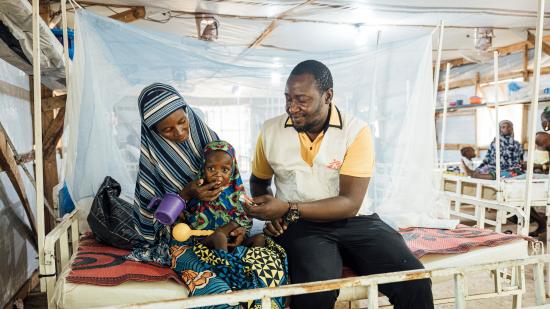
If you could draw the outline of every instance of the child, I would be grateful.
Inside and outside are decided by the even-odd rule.
[[[467,146],[468,147],[464,147],[460,150],[462,155],[460,167],[461,173],[466,174],[468,174],[468,171],[472,171],[475,170],[475,165],[472,160],[472,159],[476,157],[476,153],[473,147]]]
[[[203,151],[204,159],[203,167],[199,174],[199,179],[204,179],[204,184],[215,183],[220,187],[224,188],[218,198],[212,201],[200,201],[196,199],[191,200],[184,215],[186,223],[190,225],[192,229],[209,230],[215,230],[213,234],[203,239],[202,243],[211,249],[221,249],[227,251],[229,247],[234,247],[243,243],[252,225],[252,221],[245,213],[242,203],[248,202],[238,169],[233,147],[225,141],[214,141],[205,146]],[[266,239],[262,233],[251,238],[247,238],[244,244],[248,246],[254,246],[263,247]]]
[[[242,205],[242,198],[245,192],[239,172],[233,147],[225,141],[213,141],[205,146],[203,152],[203,164],[198,177],[204,180],[203,184],[216,182],[217,186],[224,188],[218,197],[211,201],[190,200],[183,214],[185,221],[194,230],[215,230],[213,234],[205,238],[193,237],[184,242],[171,241],[171,268],[179,274],[190,290],[190,295],[200,295],[213,294],[217,291],[225,290],[227,285],[232,291],[259,288],[274,287],[287,284],[288,280],[287,258],[284,250],[271,239],[260,235],[244,241],[251,247],[240,245],[252,225],[252,221],[246,214]],[[260,300],[244,303],[238,308],[261,308]],[[273,298],[272,308],[284,309],[284,298]],[[228,253],[228,247],[234,247],[232,251]]]

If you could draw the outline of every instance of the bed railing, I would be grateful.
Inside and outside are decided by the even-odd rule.
[[[441,189],[444,195],[448,200],[448,213],[459,218],[467,219],[476,221],[479,228],[485,228],[485,224],[495,226],[495,231],[501,232],[502,225],[506,223],[507,219],[515,215],[518,216],[518,231],[520,231],[522,226],[528,223],[527,216],[524,209],[524,201],[516,201],[506,200],[503,189],[498,186],[495,181],[489,180],[462,177],[446,174],[442,174]],[[490,188],[496,193],[495,199],[488,199],[483,197],[483,190]],[[461,208],[463,204],[474,205],[474,215],[464,212]],[[475,186],[475,196],[464,194],[465,185]],[[490,220],[486,218],[486,213],[487,209],[492,209],[496,211],[496,216],[495,220]],[[445,186],[446,182],[451,182],[455,184],[455,191],[446,191]],[[532,206],[547,206],[547,200],[533,201]],[[537,180],[537,182],[543,183],[547,180]],[[451,202],[455,202],[452,207]]]
[[[501,232],[503,224],[507,223],[507,219],[515,215],[518,217],[518,223],[517,230],[518,234],[522,234],[523,226],[530,224],[530,218],[528,218],[525,208],[525,201],[522,199],[509,199],[505,191],[505,185],[527,181],[525,180],[507,179],[499,184],[492,180],[469,178],[443,173],[441,176],[441,190],[448,200],[447,207],[447,212],[451,215],[465,219],[475,220],[479,228],[484,228],[486,224],[495,226],[495,231]],[[543,184],[546,190],[546,194],[545,198],[533,199],[531,202],[531,207],[545,207],[546,225],[546,239],[545,248],[550,248],[550,179],[534,179],[532,183]],[[482,196],[484,188],[491,188],[495,190],[496,196],[494,200],[487,199]],[[475,196],[463,194],[464,184],[471,185],[475,185]],[[474,215],[469,214],[461,209],[462,204],[468,204],[474,206]],[[492,209],[496,210],[496,220],[490,220],[486,218],[486,209]],[[455,191],[445,191],[445,181],[455,182]],[[547,282],[550,282],[550,264],[547,264]],[[550,283],[547,289],[547,294],[550,295]],[[454,206],[451,206],[451,202],[454,202]]]
[[[513,295],[514,299],[514,308],[522,308],[522,295],[525,290],[525,283],[524,268],[529,265],[534,265],[535,294],[537,306],[542,309],[545,297],[544,292],[543,265],[550,262],[550,255],[538,255],[523,259],[502,261],[477,265],[458,267],[415,270],[348,278],[289,285],[275,288],[266,288],[234,292],[229,294],[193,297],[137,304],[131,304],[115,307],[119,308],[152,308],[167,307],[188,308],[245,302],[252,300],[261,300],[263,309],[271,308],[271,299],[277,297],[283,297],[357,287],[365,287],[369,290],[368,309],[379,308],[378,287],[381,284],[439,277],[454,277],[454,296],[435,300],[435,304],[455,303],[455,308],[461,309],[466,307],[466,301]],[[471,273],[478,273],[482,271],[491,271],[498,274],[495,278],[495,289],[491,292],[476,294],[470,294],[466,286],[466,276]],[[512,269],[516,273],[521,275],[516,276],[503,273],[501,269]],[[502,279],[513,278],[508,286],[504,286]]]
[[[56,307],[52,303],[54,288],[59,272],[64,269],[73,254],[77,251],[79,240],[78,219],[77,214],[79,209],[76,209],[69,214],[52,230],[45,236],[44,253],[45,273],[41,277],[45,277],[48,303],[48,308]],[[56,248],[57,244],[59,245],[57,251]]]

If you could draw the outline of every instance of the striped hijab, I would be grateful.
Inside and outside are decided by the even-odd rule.
[[[196,178],[202,163],[202,150],[207,143],[218,139],[217,134],[208,127],[194,112],[186,103],[182,96],[171,86],[159,83],[155,83],[143,89],[139,97],[138,101],[141,118],[141,141],[139,169],[136,185],[134,218],[136,222],[136,228],[149,243],[158,242],[160,237],[159,232],[166,229],[152,217],[155,209],[147,209],[149,201],[154,197],[162,197],[166,192],[178,193],[191,181]],[[156,132],[155,125],[178,109],[184,109],[189,122],[189,136],[187,140],[181,143],[172,142]]]

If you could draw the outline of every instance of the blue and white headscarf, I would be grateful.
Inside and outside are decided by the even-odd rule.
[[[134,218],[136,222],[136,230],[151,244],[158,243],[161,238],[159,234],[168,232],[168,228],[163,226],[153,218],[154,208],[150,209],[146,208],[153,197],[162,197],[166,192],[178,193],[191,181],[196,178],[202,163],[202,149],[210,142],[218,139],[217,134],[208,127],[194,112],[186,103],[182,96],[171,86],[159,83],[155,83],[143,89],[139,97],[138,101],[141,118],[141,141],[139,169],[136,185]],[[181,143],[173,142],[163,137],[156,132],[155,125],[179,109],[183,109],[187,116],[189,124],[189,136],[187,140]]]
[[[521,169],[521,164],[523,160],[523,149],[520,143],[514,139],[513,123],[508,120],[504,120],[499,123],[499,128],[502,124],[506,123],[510,125],[512,130],[511,134],[507,135],[499,134],[500,140],[500,146],[501,170],[504,171],[511,169]],[[496,151],[495,140],[490,145],[489,149],[482,163],[478,168],[478,170],[488,169],[488,172],[494,172],[496,169]]]

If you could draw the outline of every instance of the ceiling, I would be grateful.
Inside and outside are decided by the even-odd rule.
[[[500,47],[525,40],[527,28],[534,30],[536,22],[536,0],[435,1],[398,1],[394,0],[378,1],[363,0],[359,1],[312,1],[208,0],[204,1],[190,0],[171,1],[167,0],[148,1],[142,0],[92,0],[93,2],[77,2],[88,9],[102,15],[109,15],[126,10],[130,6],[143,6],[147,9],[145,18],[135,21],[136,25],[193,37],[197,36],[194,16],[197,12],[216,14],[220,24],[218,42],[241,45],[247,47],[257,40],[266,29],[271,29],[270,33],[261,40],[257,47],[309,51],[326,51],[338,49],[350,49],[360,44],[376,46],[377,39],[383,43],[432,32],[442,20],[446,25],[443,48],[443,59],[459,58],[468,50],[473,50],[473,35],[475,27],[495,27],[494,47]],[[550,5],[546,7],[546,16],[550,17]],[[434,36],[434,50],[437,49],[437,36]],[[544,25],[550,30],[550,18]],[[105,6],[92,5],[94,3]]]

